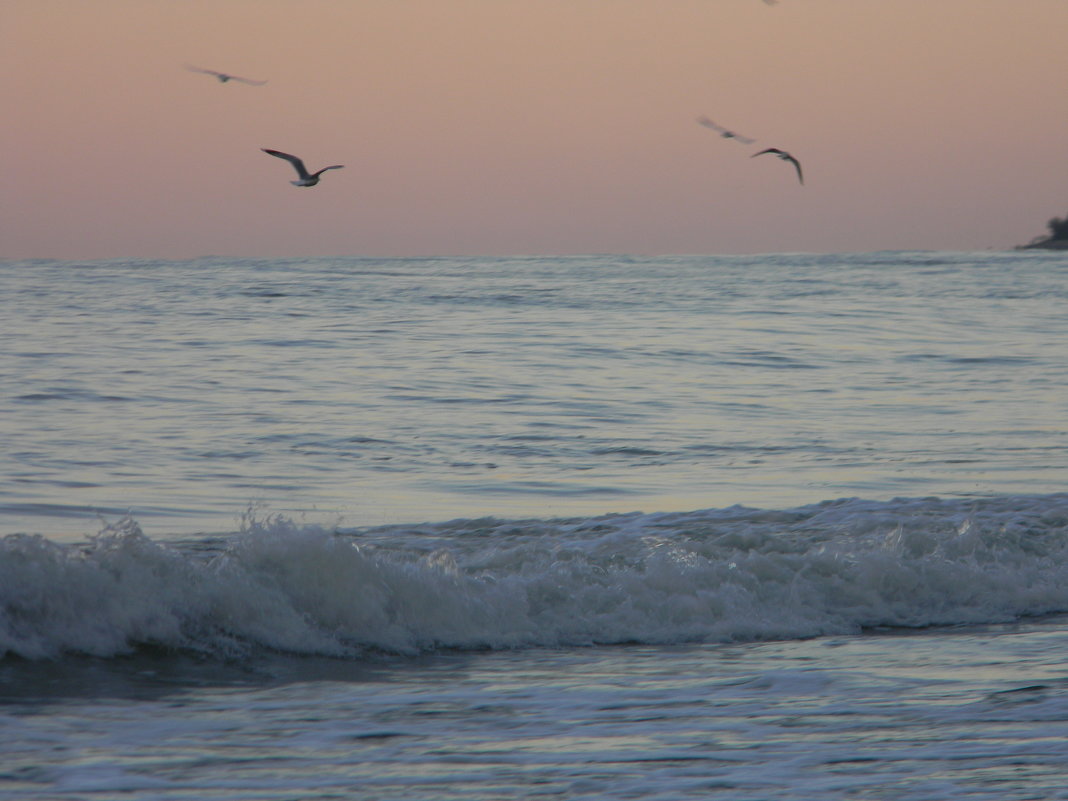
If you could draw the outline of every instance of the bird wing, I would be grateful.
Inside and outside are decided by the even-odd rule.
[[[707,117],[701,116],[703,117],[698,117],[696,121],[703,126],[722,133],[725,129],[719,126]]]
[[[785,158],[792,163],[795,167],[798,175],[799,181],[803,186],[803,182],[804,184],[801,165],[797,159],[788,154],[786,154]]]
[[[752,155],[751,158],[768,153],[772,153],[778,155],[782,155],[784,151],[777,148],[771,147],[760,151]]]
[[[229,76],[230,79],[242,82],[251,85],[260,86],[266,84],[268,80],[256,80],[244,78],[236,76]]]
[[[288,161],[293,165],[301,179],[305,179],[310,177],[302,160],[295,156],[276,150],[261,148],[265,153]]]
[[[224,74],[213,70],[205,69],[186,64],[186,68],[187,70],[200,73],[212,75],[218,77],[223,77]]]
[[[336,169],[340,169],[344,167],[344,165],[332,165],[334,166],[329,166],[321,169],[315,173],[313,177],[317,177],[326,171]]]

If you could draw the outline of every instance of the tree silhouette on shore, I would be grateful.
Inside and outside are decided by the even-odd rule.
[[[1036,236],[1029,244],[1020,247],[1029,248],[1068,249],[1068,214],[1063,218],[1054,217],[1047,222],[1049,236]]]
[[[1047,226],[1050,232],[1050,239],[1055,240],[1068,240],[1068,214],[1063,219],[1054,217],[1048,221]]]

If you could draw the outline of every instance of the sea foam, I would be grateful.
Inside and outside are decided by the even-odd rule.
[[[108,526],[84,545],[57,544],[41,536],[13,535],[0,540],[0,654],[35,659],[77,654],[111,657],[147,647],[197,652],[220,657],[247,655],[259,649],[350,658],[371,652],[412,654],[428,650],[783,639],[861,632],[867,628],[999,623],[1068,609],[1068,494],[963,500],[905,499],[883,502],[846,499],[781,511],[735,507],[683,513],[635,514],[564,520],[460,520],[419,526],[334,530],[275,516],[249,520],[233,538],[213,543],[153,541],[129,518]]]

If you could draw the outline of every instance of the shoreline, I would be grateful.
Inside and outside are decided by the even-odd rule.
[[[1059,250],[1068,250],[1068,239],[1047,239],[1036,242],[1033,242],[1026,245],[1022,245],[1016,246],[1016,250],[1036,249]]]

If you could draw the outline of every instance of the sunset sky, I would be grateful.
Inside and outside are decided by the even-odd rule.
[[[1004,250],[1044,232],[1046,219],[1068,213],[1068,45],[1068,2],[1061,0],[647,0],[0,0],[0,98],[3,102],[0,258],[190,258],[205,255],[282,257],[340,255],[394,256],[601,253],[733,253],[902,249]],[[311,169],[343,163],[315,188],[293,188],[291,166],[260,151],[270,147],[303,156]],[[804,187],[786,162],[750,155],[769,145],[791,151],[805,167]],[[184,68],[192,65],[270,81],[264,86],[220,82]],[[722,138],[694,121],[702,115],[757,140],[752,146]]]

